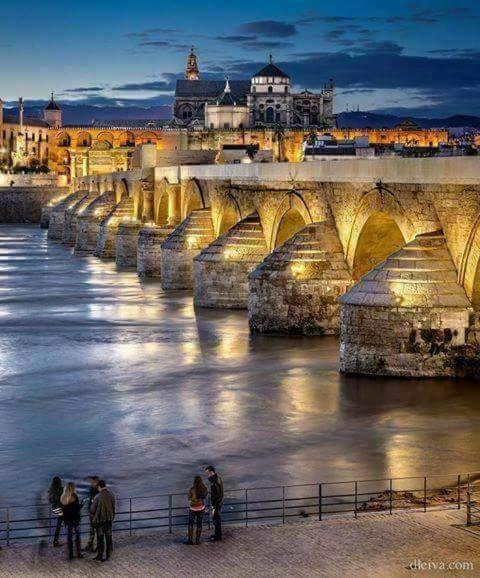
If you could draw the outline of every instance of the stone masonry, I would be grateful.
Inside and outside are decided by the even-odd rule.
[[[128,197],[124,197],[110,212],[101,223],[99,229],[99,235],[97,245],[94,251],[94,255],[103,259],[115,259],[115,245],[116,235],[120,223],[125,219],[129,219],[133,214],[133,209],[134,203],[133,198]]]
[[[194,283],[193,258],[203,249],[213,242],[215,238],[210,209],[193,210],[189,215],[162,244],[162,269],[161,276],[163,289],[193,289]]]
[[[50,214],[48,234],[48,239],[62,240],[63,236],[65,221],[65,214],[66,210],[88,195],[88,190],[79,190],[69,195],[58,203],[53,207]]]
[[[41,222],[44,207],[46,215],[43,219],[43,228],[48,228],[48,219],[52,206],[64,198],[70,193],[68,187],[48,186],[20,186],[8,187],[0,185],[0,223],[37,223]],[[8,175],[0,175],[0,181],[2,176],[8,177]]]
[[[334,224],[330,221],[308,225],[277,249],[267,256],[263,262],[250,276],[249,309],[249,323],[252,332],[271,332],[327,335],[338,334],[339,322],[339,308],[337,298],[344,293],[353,281],[346,263]]]
[[[195,305],[205,307],[230,308],[246,309],[248,305],[248,275],[265,257],[268,252],[261,223],[258,214],[254,213],[238,223],[203,250],[194,260],[194,272],[195,276],[194,299]]]
[[[340,333],[340,371],[348,373],[406,376],[455,376],[459,374],[458,355],[463,358],[469,320],[472,308],[463,288],[457,282],[457,274],[442,233],[438,232],[418,236],[411,242],[363,277],[360,282],[340,298],[341,308]]]
[[[70,246],[74,246],[76,242],[77,230],[77,224],[79,216],[86,210],[91,202],[98,196],[98,192],[90,192],[90,193],[70,207],[65,211],[64,226],[62,239],[62,243]]]
[[[116,205],[115,194],[113,191],[108,191],[97,197],[94,201],[90,203],[83,213],[78,215],[77,222],[77,234],[75,246],[75,251],[85,253],[93,253],[97,245],[99,236],[101,223]]]
[[[122,221],[119,226],[116,234],[115,243],[116,248],[115,253],[115,258],[117,267],[124,268],[137,268],[137,246],[139,233],[142,227],[141,221],[133,220]]]
[[[151,224],[146,224],[140,231],[138,240],[137,255],[137,272],[140,277],[152,277],[161,278],[162,251],[161,246],[164,240],[172,233],[174,229],[166,225],[162,226]]]

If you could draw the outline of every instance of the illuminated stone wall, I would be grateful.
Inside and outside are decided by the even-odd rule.
[[[302,146],[309,133],[303,129],[286,129],[279,133],[271,129],[217,130],[197,130],[175,129],[157,130],[146,128],[123,128],[80,126],[66,126],[61,129],[49,130],[49,152],[48,160],[50,168],[57,173],[77,177],[123,171],[132,168],[132,159],[136,146],[143,144],[154,144],[159,152],[159,166],[172,164],[172,159],[165,153],[177,151],[181,160],[186,151],[217,151],[225,144],[258,145],[261,150],[273,150],[275,160],[297,162],[302,159]],[[330,129],[328,132],[338,139],[351,138],[358,136],[368,136],[371,144],[391,145],[397,143],[409,146],[437,147],[439,143],[448,141],[448,131],[441,130],[411,129],[407,130],[393,129]]]

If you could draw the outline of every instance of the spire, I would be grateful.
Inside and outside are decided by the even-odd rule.
[[[224,90],[224,93],[229,93],[231,92],[231,88],[230,86],[228,77],[226,77],[226,82]]]
[[[199,71],[197,63],[197,59],[194,51],[194,47],[192,45],[191,50],[187,60],[187,64],[185,74],[185,78],[188,80],[199,80]]]
[[[60,110],[60,108],[55,101],[54,97],[54,93],[52,90],[51,94],[51,98],[46,107],[45,106],[45,110]]]
[[[269,63],[272,64],[273,64],[273,57],[271,53],[269,56]]]

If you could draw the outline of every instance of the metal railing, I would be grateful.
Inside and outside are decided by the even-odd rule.
[[[472,480],[480,478],[480,474],[464,474],[387,478],[337,482],[331,482],[235,489],[226,489],[222,513],[223,524],[249,525],[268,522],[285,524],[291,520],[307,518],[321,520],[332,515],[352,514],[356,518],[363,513],[386,512],[391,514],[395,511],[412,509],[426,512],[430,509],[447,506],[460,509],[463,503],[469,503],[468,492]],[[172,532],[188,525],[188,506],[185,492],[140,497],[118,498],[114,531],[130,534],[155,530]],[[20,505],[0,508],[0,542],[8,546],[13,542],[52,539],[57,518],[52,515],[49,504],[42,503],[37,505]],[[83,533],[88,531],[88,517],[84,511],[81,527]],[[210,513],[207,508],[205,523],[210,527]],[[480,519],[480,509],[475,514]],[[472,510],[471,521],[474,515]]]
[[[475,526],[480,525],[480,485],[476,484],[476,485],[469,480],[467,488],[467,498],[466,502],[467,508],[467,526]]]

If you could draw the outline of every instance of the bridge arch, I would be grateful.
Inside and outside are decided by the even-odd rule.
[[[195,177],[188,180],[186,184],[183,196],[182,217],[184,219],[194,210],[206,208],[205,200],[204,195],[202,189],[198,181]]]
[[[242,212],[239,204],[236,198],[229,192],[226,197],[224,205],[222,207],[217,219],[216,227],[217,231],[216,232],[218,236],[226,232],[239,222],[242,218]]]
[[[129,195],[129,190],[128,183],[126,179],[121,179],[121,180],[115,182],[114,188],[116,197],[116,202],[119,203],[124,197],[128,197]]]
[[[154,213],[154,222],[158,225],[166,225],[169,221],[170,215],[169,206],[170,208],[169,195],[169,183],[165,176],[155,188],[154,195],[154,205],[153,209]]]
[[[271,250],[281,245],[295,234],[306,225],[313,222],[310,211],[303,197],[297,191],[292,190],[285,195],[277,208],[273,223],[269,245]]]
[[[464,288],[468,298],[471,300],[473,305],[476,310],[480,309],[480,213],[474,223],[468,238],[462,257],[459,269],[458,281]]]
[[[361,200],[355,213],[348,238],[346,253],[346,259],[354,278],[357,279],[381,262],[388,256],[413,239],[415,235],[414,226],[408,217],[393,193],[382,187],[376,187],[365,194]]]

